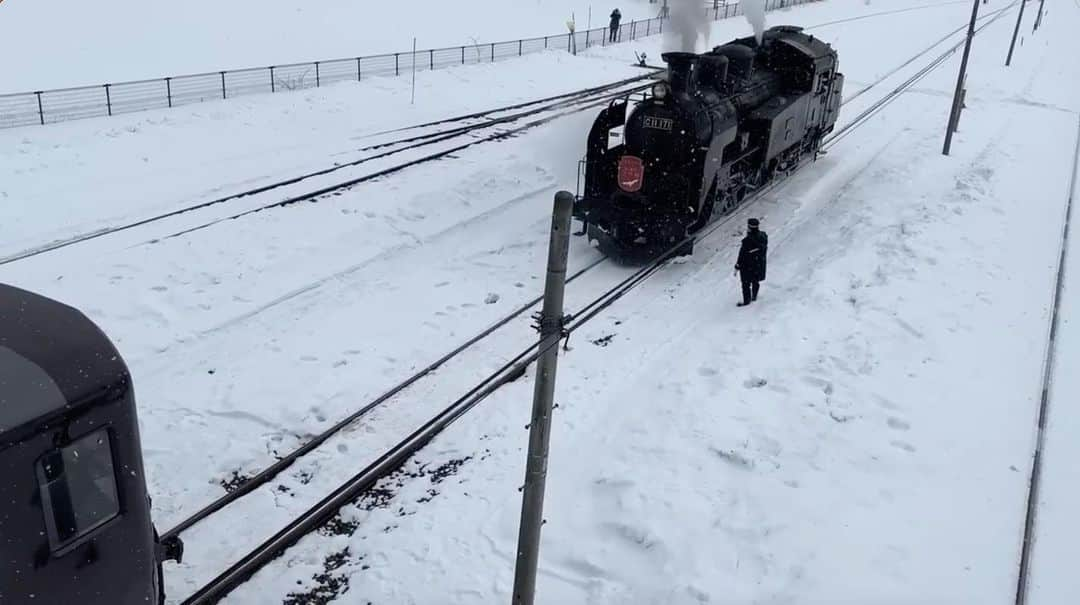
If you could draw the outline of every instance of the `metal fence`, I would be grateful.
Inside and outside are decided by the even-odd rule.
[[[592,47],[624,42],[662,33],[665,26],[665,18],[657,18],[622,23],[612,39],[607,27],[557,35],[511,41],[303,63],[244,69],[70,88],[0,95],[0,128],[50,123],[172,107],[245,95],[311,88],[344,81],[357,81],[376,76],[399,75],[413,70],[422,71],[472,64],[487,63],[552,49],[574,52]],[[712,19],[719,20],[744,14],[740,3],[707,0],[706,9]],[[767,11],[821,0],[765,0]]]

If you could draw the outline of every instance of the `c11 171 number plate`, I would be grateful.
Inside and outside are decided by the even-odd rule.
[[[673,129],[673,119],[653,117],[648,116],[644,118],[644,127],[649,128],[670,131]]]

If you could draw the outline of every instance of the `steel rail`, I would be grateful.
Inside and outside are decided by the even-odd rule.
[[[655,74],[649,73],[641,76],[538,100],[401,129],[406,130],[472,119],[484,115],[489,115],[536,105],[543,105],[533,109],[483,122],[361,148],[361,152],[404,144],[408,145],[353,160],[270,183],[261,186],[127,223],[95,230],[32,247],[0,258],[0,266],[16,262],[103,237],[126,231],[243,198],[261,194],[341,170],[461,136],[468,133],[523,119],[527,117],[590,99],[594,96],[645,79],[653,78]]]

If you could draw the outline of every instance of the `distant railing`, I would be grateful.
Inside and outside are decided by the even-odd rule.
[[[375,76],[398,75],[412,71],[414,64],[417,71],[441,69],[453,66],[492,62],[551,49],[563,49],[570,52],[627,41],[662,33],[666,20],[658,17],[621,24],[612,43],[609,29],[605,27],[557,35],[511,41],[412,51],[370,56],[253,68],[70,88],[0,95],[0,129],[50,123],[172,107],[245,95],[311,88],[344,81],[358,81]],[[743,14],[740,3],[706,0],[706,10],[715,21]],[[821,0],[765,0],[767,11]]]

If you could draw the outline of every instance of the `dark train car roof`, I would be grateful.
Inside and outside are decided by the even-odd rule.
[[[126,366],[116,350],[97,326],[78,310],[50,299],[4,284],[0,284],[0,437],[24,425],[73,411],[115,386],[128,383],[129,375]]]

